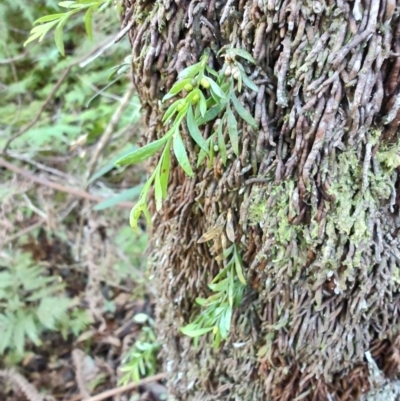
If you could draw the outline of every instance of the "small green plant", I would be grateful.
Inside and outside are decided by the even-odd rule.
[[[54,28],[54,39],[58,50],[64,57],[65,53],[64,48],[63,33],[64,27],[70,17],[85,10],[84,23],[87,34],[92,41],[93,35],[92,20],[94,11],[101,11],[108,7],[112,2],[112,0],[74,0],[70,1],[61,1],[58,5],[69,10],[67,12],[48,15],[40,18],[33,22],[36,26],[30,31],[30,36],[24,44],[24,46],[37,39],[40,43],[49,31]]]
[[[87,325],[90,321],[86,312],[74,307],[73,301],[64,295],[64,285],[58,281],[56,277],[46,276],[43,266],[34,265],[28,254],[13,254],[12,257],[3,259],[8,265],[0,269],[0,356],[7,351],[16,352],[19,356],[23,355],[27,338],[37,345],[41,344],[40,335],[47,330],[60,330],[65,336],[71,331],[77,336]]]
[[[197,298],[195,302],[205,308],[205,309],[194,321],[181,328],[182,333],[195,339],[207,333],[212,331],[213,335],[213,344],[215,348],[218,348],[222,339],[226,339],[229,334],[233,309],[239,305],[242,299],[246,283],[242,270],[242,262],[236,245],[232,244],[228,249],[224,250],[223,255],[226,265],[213,280],[209,286],[214,293],[207,298]]]
[[[120,380],[120,384],[124,385],[132,381],[137,383],[141,377],[152,375],[156,373],[157,353],[160,347],[160,344],[156,342],[156,337],[153,330],[154,321],[144,314],[139,314],[134,317],[134,320],[138,323],[143,323],[148,322],[150,326],[144,326],[142,329],[138,338],[122,361],[122,366],[120,370],[125,373],[124,377]]]
[[[240,102],[235,93],[235,89],[241,92],[243,83],[252,90],[257,91],[257,86],[247,77],[243,65],[236,59],[237,55],[255,64],[251,55],[240,49],[225,48],[221,50],[226,60],[222,70],[218,73],[208,65],[208,54],[204,54],[198,63],[188,67],[180,72],[177,81],[162,101],[164,102],[182,93],[185,96],[173,102],[164,113],[163,120],[164,125],[170,125],[169,129],[163,137],[125,156],[115,163],[120,166],[133,164],[141,162],[151,157],[158,151],[163,149],[157,166],[145,184],[137,202],[130,213],[130,223],[132,227],[137,227],[139,217],[143,213],[150,224],[150,215],[147,204],[147,199],[151,186],[154,186],[156,205],[157,210],[161,209],[163,200],[167,198],[167,188],[170,170],[170,149],[172,145],[175,156],[179,164],[188,176],[192,177],[194,173],[186,151],[181,128],[185,123],[191,137],[200,149],[197,162],[198,167],[207,156],[211,166],[215,153],[219,150],[224,166],[227,162],[227,148],[223,132],[227,128],[231,146],[234,154],[239,156],[239,138],[238,123],[233,110],[252,127],[257,128],[256,121]],[[202,136],[199,127],[211,121],[216,120],[220,115],[221,117],[214,132],[206,139]]]

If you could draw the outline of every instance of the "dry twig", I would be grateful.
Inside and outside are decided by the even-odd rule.
[[[28,171],[24,169],[18,167],[8,162],[4,159],[0,157],[0,166],[4,167],[28,179],[41,185],[43,185],[62,192],[68,193],[72,195],[92,201],[96,202],[100,202],[104,200],[104,198],[89,193],[81,189],[66,186],[53,182],[41,177],[36,176],[32,174]],[[118,206],[131,209],[134,204],[130,202],[120,202]]]
[[[141,380],[136,383],[131,383],[127,385],[108,390],[102,393],[96,395],[90,398],[83,400],[84,401],[100,401],[128,391],[133,390],[143,385],[156,381],[162,380],[166,378],[165,373],[160,373],[153,376],[147,377]],[[83,398],[80,396],[76,396],[68,401],[79,401]]]

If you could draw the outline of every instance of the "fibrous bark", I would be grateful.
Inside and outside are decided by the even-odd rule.
[[[399,179],[400,151],[397,134],[400,121],[400,35],[399,0],[263,0],[193,1],[177,0],[142,1],[124,0],[126,14],[136,20],[129,34],[133,51],[133,79],[146,112],[148,125],[145,141],[149,142],[163,135],[161,99],[175,81],[178,72],[197,61],[205,49],[211,49],[210,62],[216,70],[222,64],[216,53],[224,45],[246,49],[257,61],[257,67],[248,65],[248,75],[260,88],[259,93],[247,92],[239,99],[260,125],[257,131],[243,123],[241,127],[241,156],[236,159],[232,154],[226,168],[217,156],[213,168],[200,167],[191,180],[176,166],[170,179],[169,197],[162,210],[154,219],[152,259],[158,281],[159,296],[157,311],[170,392],[179,400],[354,400],[378,384],[370,373],[372,359],[387,380],[398,376],[400,352],[398,333],[400,321]],[[178,330],[200,312],[194,298],[207,295],[207,285],[220,269],[209,245],[196,242],[229,209],[235,211],[236,242],[241,248],[249,285],[241,306],[235,311],[230,338],[216,351],[208,338],[202,338],[197,349]],[[196,150],[187,135],[187,144],[192,160],[196,160]],[[205,138],[213,132],[211,123],[204,131]]]

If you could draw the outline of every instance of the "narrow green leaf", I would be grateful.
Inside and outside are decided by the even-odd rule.
[[[157,211],[161,210],[162,206],[162,198],[163,200],[162,192],[162,188],[160,178],[160,171],[156,172],[155,179],[154,187],[155,193],[156,207]]]
[[[188,176],[193,177],[194,174],[188,158],[184,144],[181,136],[179,132],[180,131],[176,131],[173,136],[173,146],[174,152],[179,164],[186,173]]]
[[[239,73],[237,88],[238,88],[238,92],[241,93],[242,89],[242,81],[243,77],[242,74]]]
[[[59,13],[57,14],[53,14],[42,17],[34,21],[33,25],[36,25],[40,23],[48,22],[60,19],[65,16],[65,13]]]
[[[131,210],[130,215],[130,225],[131,227],[136,229],[138,226],[138,221],[143,210],[146,205],[145,206],[144,200],[142,201],[140,201],[137,203],[135,205]]]
[[[93,40],[93,30],[92,23],[93,11],[93,7],[89,7],[84,17],[84,21],[86,32],[90,40]]]
[[[226,166],[227,158],[227,153],[226,146],[223,133],[223,120],[221,120],[217,128],[217,138],[219,150],[223,164]]]
[[[40,25],[36,26],[31,30],[30,35],[30,36],[24,44],[24,46],[36,39],[40,42],[42,41],[45,36],[52,28],[58,24],[58,20],[56,20]]]
[[[197,121],[197,125],[200,126],[205,124],[215,119],[220,113],[223,110],[223,106],[219,104],[218,104],[207,110],[207,111],[204,116],[205,117],[200,117]]]
[[[130,146],[126,149],[123,150],[115,157],[91,176],[88,182],[89,184],[100,178],[115,168],[115,164],[119,159],[137,149],[138,148],[134,145],[135,146]]]
[[[28,39],[24,42],[23,46],[26,47],[26,45],[30,43],[31,42],[32,42],[40,37],[42,33],[40,32],[32,33],[31,31],[31,34]]]
[[[256,64],[256,60],[246,51],[242,49],[232,48],[230,48],[227,52],[234,54],[245,59],[250,62],[254,64]]]
[[[200,305],[200,306],[204,306],[206,305],[208,300],[203,298],[196,298],[196,303]]]
[[[226,275],[229,269],[227,265],[226,267],[223,268],[217,275],[213,280],[212,283],[214,283],[218,282],[221,278],[226,277]]]
[[[209,284],[209,288],[214,291],[224,291],[226,288],[228,284],[228,279],[227,277],[222,280],[215,283],[213,283]]]
[[[173,85],[170,91],[166,94],[162,100],[163,102],[173,97],[179,93],[183,90],[185,85],[188,84],[190,84],[191,80],[192,79],[188,78],[177,82]]]
[[[62,19],[59,24],[57,26],[54,33],[54,38],[56,46],[58,50],[62,56],[65,56],[64,44],[63,37],[63,30],[64,24]]]
[[[233,91],[231,94],[231,99],[234,106],[240,117],[250,125],[255,128],[259,127],[258,126],[256,121],[252,116],[244,107],[234,93]]]
[[[167,134],[164,137],[148,144],[143,147],[138,149],[116,161],[115,164],[118,166],[128,165],[138,163],[143,161],[154,155],[166,142],[169,138]]]
[[[171,142],[172,138],[170,138],[166,144],[166,145],[163,152],[160,176],[160,180],[162,192],[162,196],[165,200],[167,196],[167,190],[169,177],[170,169],[170,150]]]
[[[242,64],[238,63],[236,64],[238,65],[240,72],[240,76],[246,86],[250,89],[256,92],[260,91],[259,90],[258,86],[252,81],[250,79],[247,75]]]
[[[202,63],[200,62],[186,68],[179,73],[178,76],[179,79],[190,78],[192,78],[199,73],[202,69]]]
[[[219,329],[218,331],[218,327],[216,327],[217,331],[215,332],[214,333],[213,345],[214,349],[218,349],[220,347],[221,339],[221,335]]]
[[[230,272],[229,277],[228,294],[229,304],[232,308],[233,305],[234,299],[234,290],[235,286],[234,281],[234,277],[232,273],[233,272]]]
[[[218,72],[217,72],[213,69],[207,65],[206,67],[206,71],[210,74],[216,77],[217,79],[219,75],[218,76]]]
[[[123,191],[117,195],[107,199],[99,203],[93,207],[93,210],[102,210],[113,207],[118,204],[125,201],[129,200],[133,200],[138,197],[140,193],[143,188],[143,184],[140,184],[134,187]]]
[[[181,104],[183,106],[185,102],[184,100],[180,99],[178,100],[171,104],[164,114],[162,120],[164,123],[165,124],[172,118],[173,114],[177,111],[182,111],[178,109]]]
[[[69,8],[73,5],[77,4],[76,3],[76,1],[61,1],[63,2],[59,2],[58,4],[60,7]]]
[[[239,156],[239,142],[238,133],[237,122],[235,117],[230,108],[227,108],[227,117],[228,131],[231,144],[233,151],[236,155],[237,156]]]
[[[236,248],[235,249],[235,254],[234,252],[235,260],[235,268],[237,276],[239,280],[242,284],[246,285],[246,280],[243,273],[242,266],[242,262]]]
[[[222,90],[220,87],[213,79],[209,78],[208,78],[212,91],[216,95],[222,100],[225,101],[226,99],[226,95]]]
[[[203,137],[198,127],[194,118],[194,116],[192,106],[189,106],[187,113],[187,123],[189,131],[190,134],[193,139],[200,147],[202,149],[208,154],[209,152],[208,146],[206,141]]]
[[[185,326],[180,329],[182,333],[190,337],[197,337],[205,334],[213,330],[213,327],[201,328],[196,329],[191,327],[191,325],[186,325],[188,326]]]
[[[142,210],[143,213],[146,219],[146,222],[148,226],[151,226],[151,216],[146,203],[145,205],[144,203],[144,206]]]
[[[232,314],[233,310],[230,306],[229,308],[227,308],[221,319],[221,336],[225,339],[227,338],[230,330]],[[223,335],[222,326],[224,329],[224,333]]]
[[[207,155],[211,156],[212,145],[214,136],[214,134],[210,136],[206,141],[209,150],[210,151],[206,152],[202,149],[200,149],[200,150],[197,162],[197,167],[201,165],[204,160],[207,156]]]
[[[204,117],[207,111],[207,102],[203,93],[200,90],[200,95],[199,108],[201,116]]]

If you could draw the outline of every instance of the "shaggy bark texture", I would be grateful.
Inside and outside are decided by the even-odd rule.
[[[225,44],[245,49],[257,59],[257,66],[248,65],[248,74],[259,87],[259,93],[246,92],[239,99],[259,123],[259,130],[253,130],[243,122],[241,128],[241,154],[238,159],[232,155],[226,168],[217,155],[213,168],[197,168],[195,178],[189,179],[176,165],[170,180],[168,201],[154,220],[152,259],[158,282],[158,326],[170,391],[178,400],[356,400],[364,393],[399,374],[400,344],[398,337],[400,300],[399,191],[398,168],[400,161],[397,130],[400,122],[400,35],[399,0],[157,0],[124,0],[125,24],[134,19],[130,35],[133,52],[133,78],[147,115],[148,131],[143,142],[150,142],[163,135],[161,99],[175,81],[178,71],[198,61],[205,48],[212,51],[211,63],[216,70],[223,64],[215,54]],[[196,242],[229,209],[233,210],[236,242],[240,247],[249,284],[244,300],[234,314],[230,338],[217,350],[213,349],[209,338],[202,338],[197,349],[178,330],[200,312],[194,298],[208,295],[207,285],[220,269],[210,245]],[[192,160],[196,160],[196,152],[187,134],[186,141]],[[378,381],[372,373],[372,366],[384,373]],[[212,127],[211,123],[204,131],[204,136],[209,137]]]

